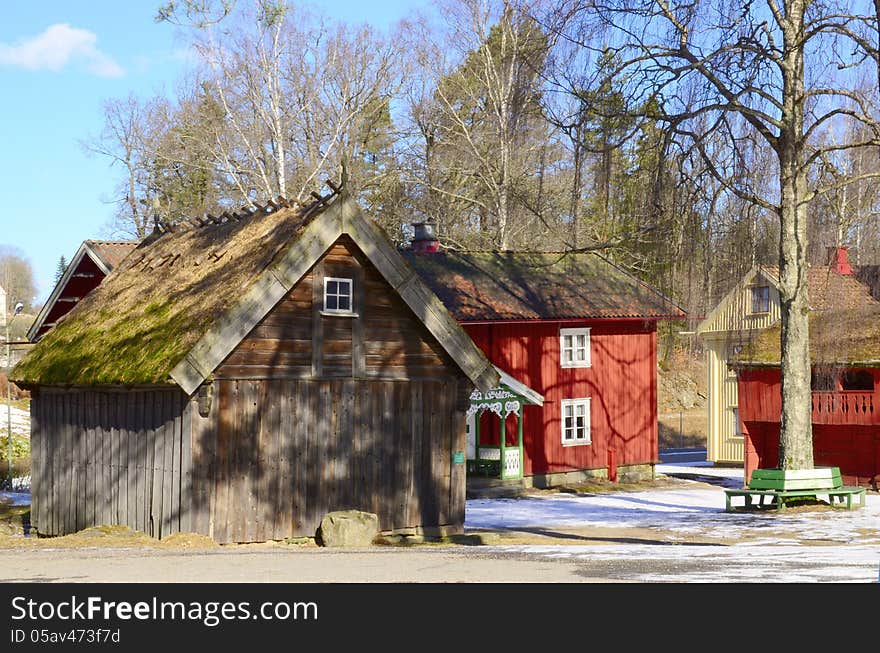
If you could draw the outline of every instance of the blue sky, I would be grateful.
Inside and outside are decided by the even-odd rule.
[[[0,200],[5,206],[0,218],[0,246],[14,246],[32,265],[37,285],[37,301],[43,301],[51,290],[59,257],[70,258],[84,239],[110,237],[106,227],[114,209],[106,201],[118,177],[103,158],[86,154],[79,143],[102,130],[102,102],[134,93],[142,97],[170,91],[187,64],[181,54],[185,49],[172,25],[155,23],[153,17],[162,0],[45,0],[38,2],[15,0],[4,3],[0,32]],[[369,22],[383,30],[416,8],[428,8],[429,0],[381,0],[377,3],[354,0],[327,0],[313,4],[332,16],[343,17],[351,23]]]

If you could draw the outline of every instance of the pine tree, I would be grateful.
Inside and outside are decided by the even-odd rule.
[[[62,255],[59,260],[55,276],[55,283],[57,284],[64,274],[69,264],[64,255]]]

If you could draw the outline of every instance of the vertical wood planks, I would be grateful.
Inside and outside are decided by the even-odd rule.
[[[318,263],[313,269],[312,280],[312,377],[320,377],[323,372],[323,325],[321,313],[323,306],[324,267],[323,263]]]
[[[258,541],[258,531],[262,528],[259,502],[261,498],[259,493],[260,473],[258,466],[258,453],[263,444],[261,440],[259,408],[259,386],[262,382],[252,381],[244,381],[244,427],[240,433],[242,458],[241,469],[242,481],[244,488],[243,494],[245,502],[242,507],[245,514],[245,532],[243,541],[248,542]]]
[[[43,463],[42,454],[40,450],[41,438],[40,439],[41,417],[38,411],[42,404],[32,402],[30,406],[31,434],[31,521],[32,527],[38,528],[41,517],[40,513],[41,507],[40,488],[35,484],[35,480],[44,474],[42,467]]]
[[[213,534],[216,540],[221,543],[231,541],[226,517],[229,499],[231,467],[230,462],[235,404],[233,400],[235,381],[217,381],[218,391],[217,395],[218,407],[217,449],[215,467],[215,502],[213,514],[214,522]]]
[[[406,463],[408,471],[407,477],[409,497],[407,509],[403,517],[403,522],[407,527],[420,523],[421,507],[421,487],[419,473],[422,469],[421,462],[422,443],[424,438],[423,423],[424,414],[423,410],[424,390],[426,384],[422,382],[415,382],[410,385],[409,409],[410,419],[410,436],[411,442],[410,454]]]
[[[360,317],[352,322],[352,377],[358,379],[365,377],[366,364],[365,322],[369,316],[370,309],[366,300],[365,283],[365,275],[363,265],[353,266],[353,309]]]
[[[276,495],[274,521],[273,539],[279,540],[292,535],[292,520],[294,509],[293,480],[291,476],[292,470],[288,445],[289,422],[285,420],[291,409],[291,398],[286,389],[288,381],[280,380],[273,383],[273,388],[278,400],[273,405],[272,425],[275,431],[276,463],[274,470],[277,475],[277,482],[275,488]]]
[[[197,397],[184,401],[180,423],[180,455],[178,460],[177,485],[178,496],[175,504],[179,510],[178,519],[179,528],[181,532],[202,532],[197,530],[196,508],[198,504],[198,492],[200,487],[196,485],[195,462],[192,455],[195,424],[192,412],[197,411]]]

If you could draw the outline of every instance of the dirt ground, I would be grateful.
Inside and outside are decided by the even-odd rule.
[[[660,450],[682,448],[706,448],[707,413],[705,407],[701,406],[692,409],[658,414],[658,437]]]

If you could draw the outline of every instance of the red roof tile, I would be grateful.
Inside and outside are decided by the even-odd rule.
[[[605,318],[625,318],[684,319],[687,313],[658,291],[594,252],[542,253],[508,252],[467,252],[448,250],[436,253],[421,254],[405,249],[403,255],[459,322],[550,319]]]

